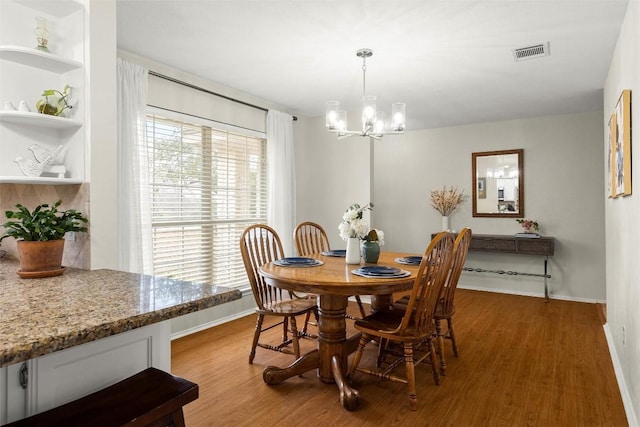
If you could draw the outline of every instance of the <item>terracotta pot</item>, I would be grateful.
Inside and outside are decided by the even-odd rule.
[[[65,239],[60,240],[38,241],[18,241],[17,246],[22,272],[41,272],[45,271],[58,270],[62,268],[62,261]]]

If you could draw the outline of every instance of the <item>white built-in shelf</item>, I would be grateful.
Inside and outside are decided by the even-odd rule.
[[[68,118],[49,115],[33,112],[26,112],[10,110],[0,110],[0,122],[41,127],[59,129],[68,129],[81,127],[84,124],[80,121]]]
[[[5,45],[0,47],[0,59],[3,59],[49,71],[61,74],[80,68],[84,65],[78,61],[61,57],[54,54],[41,51],[33,48],[28,48],[19,46]]]
[[[11,176],[0,176],[0,184],[10,183],[17,184],[30,184],[53,185],[83,184],[83,180],[76,178],[66,178],[44,177]]]
[[[89,22],[86,7],[90,2],[86,0],[0,0],[1,29],[0,34],[0,114],[0,184],[76,185],[84,182],[86,142],[86,136],[83,128],[88,110],[88,97],[85,91],[86,83],[85,60],[88,37],[86,31]],[[73,110],[67,111],[69,117],[60,117],[38,113],[35,108],[29,112],[1,108],[10,101],[17,106],[20,99],[32,99],[41,88],[62,88],[67,84],[74,89]],[[51,150],[64,145],[64,153],[59,156],[65,171],[62,179],[52,172],[46,172],[40,177],[24,176],[14,159],[23,156],[32,159],[29,149],[35,142]],[[36,49],[36,39],[33,34],[36,16],[44,16],[50,24],[50,30],[66,28],[70,31],[53,31],[54,36],[51,40],[54,53]]]

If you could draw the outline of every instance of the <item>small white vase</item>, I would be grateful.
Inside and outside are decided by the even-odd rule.
[[[360,250],[360,238],[350,238],[347,240],[346,255],[345,260],[347,264],[360,264],[360,259],[361,255]]]
[[[442,231],[449,231],[449,217],[447,216],[442,216],[441,219],[441,225]]]

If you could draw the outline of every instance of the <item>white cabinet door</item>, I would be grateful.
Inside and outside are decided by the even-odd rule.
[[[21,384],[21,376],[20,372],[23,367],[30,365],[30,361],[7,366],[0,368],[0,426],[23,418],[26,416],[26,390]]]
[[[115,383],[151,366],[170,372],[170,321],[155,324],[137,329],[34,359],[30,373],[27,402],[27,411],[29,415],[41,412],[66,403]]]
[[[135,374],[149,367],[153,367],[170,372],[170,321],[161,322],[60,351],[28,361],[28,384],[26,390],[20,386],[20,371],[21,363],[0,368],[0,424],[17,420],[61,405],[101,389]]]

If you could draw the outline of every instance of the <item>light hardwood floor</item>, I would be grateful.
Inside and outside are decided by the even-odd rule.
[[[434,384],[428,363],[416,367],[418,408],[415,412],[409,410],[406,385],[387,381],[357,372],[352,382],[361,394],[361,404],[355,412],[348,412],[340,404],[335,386],[321,383],[315,378],[315,372],[292,378],[278,386],[267,386],[262,379],[262,371],[267,365],[286,366],[294,357],[258,348],[253,366],[247,363],[256,316],[250,316],[172,341],[172,372],[200,384],[200,398],[185,407],[186,426],[366,426],[370,425],[403,426],[626,426],[627,422],[596,305],[555,300],[545,304],[544,299],[458,289],[456,297],[457,313],[454,318],[461,357],[454,359],[449,342],[445,342],[448,367],[439,387]],[[369,346],[361,364],[372,364],[375,346]],[[313,348],[314,341],[303,340],[302,352]],[[357,308],[354,303],[348,311],[357,315]]]

